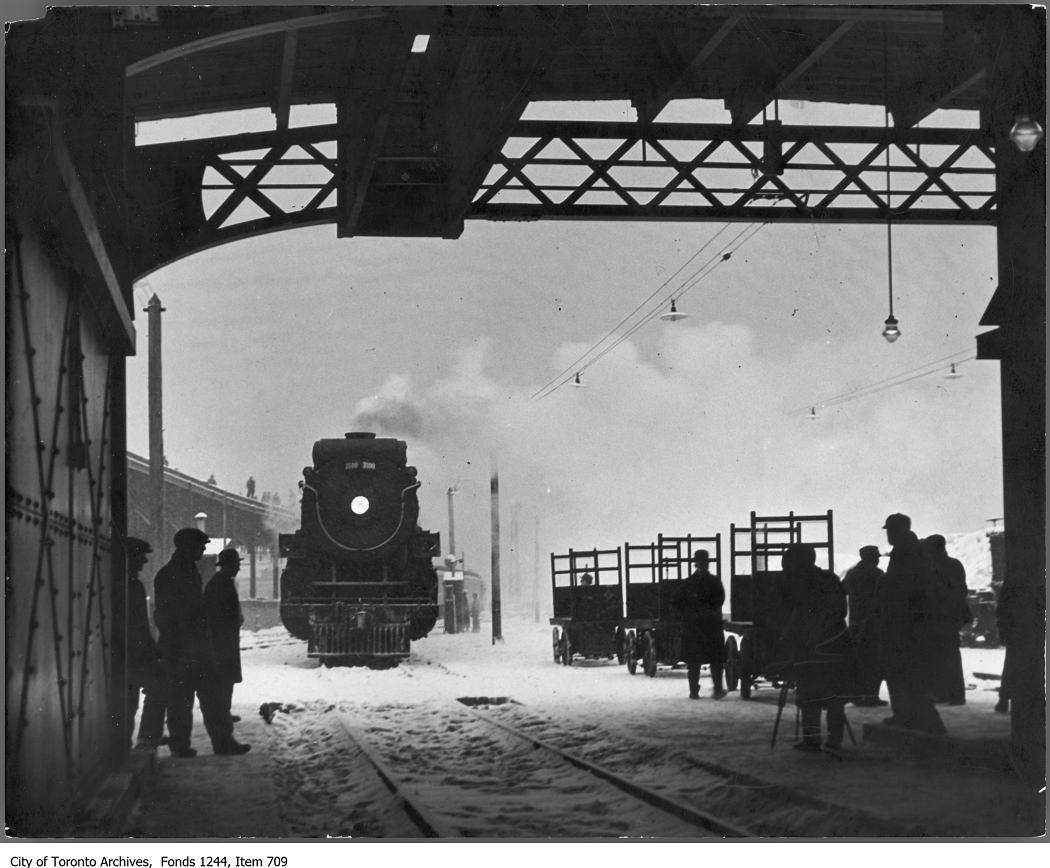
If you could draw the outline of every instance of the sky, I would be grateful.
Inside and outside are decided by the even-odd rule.
[[[409,461],[419,468],[422,528],[440,531],[447,551],[447,489],[454,487],[456,547],[468,566],[488,575],[490,562],[490,475],[499,466],[502,580],[547,581],[550,552],[649,543],[659,535],[729,535],[730,523],[747,524],[752,510],[765,514],[834,512],[837,571],[850,567],[861,544],[886,544],[881,527],[886,514],[905,511],[919,534],[979,531],[1002,512],[998,363],[965,360],[949,380],[947,362],[906,383],[843,401],[840,397],[948,357],[973,357],[981,317],[996,286],[995,228],[982,226],[893,226],[894,310],[904,335],[892,346],[881,337],[887,298],[887,227],[822,223],[766,224],[569,222],[493,223],[469,220],[460,239],[336,238],[334,226],[301,228],[223,245],[169,265],[135,284],[139,349],[128,365],[128,446],[142,456],[148,453],[145,303],[155,292],[163,303],[165,451],[173,467],[242,494],[247,476],[288,502],[315,441],[362,429],[407,440]],[[653,293],[659,305],[674,296],[688,317],[673,324],[654,318],[589,366],[576,361]],[[781,108],[784,121],[827,122],[830,108],[794,104]],[[838,122],[881,123],[881,110],[837,108]],[[734,248],[736,253],[690,286],[686,279],[704,262]],[[583,388],[543,389],[560,374],[582,369]]]

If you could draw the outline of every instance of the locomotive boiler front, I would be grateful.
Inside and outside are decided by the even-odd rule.
[[[345,440],[319,440],[313,448],[314,468],[305,468],[302,501],[302,533],[318,550],[338,559],[344,557],[359,561],[376,561],[389,558],[404,548],[407,539],[417,529],[418,509],[416,469],[407,465],[406,444],[400,440],[376,439],[374,435],[348,434]]]
[[[280,550],[288,562],[281,578],[281,618],[290,633],[309,642],[309,655],[326,663],[379,665],[395,663],[409,654],[409,642],[427,635],[437,619],[437,576],[431,561],[440,551],[440,535],[419,529],[416,469],[408,465],[405,441],[381,438],[369,433],[349,433],[342,439],[322,439],[313,444],[313,466],[305,468],[301,502],[301,527],[296,533],[279,536]]]

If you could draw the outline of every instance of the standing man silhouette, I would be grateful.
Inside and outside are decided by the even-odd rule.
[[[240,568],[240,557],[236,549],[228,548],[220,552],[217,559],[218,570],[208,583],[204,591],[204,606],[214,666],[208,680],[208,689],[213,692],[216,714],[225,716],[232,724],[236,721],[231,710],[234,685],[242,681],[240,654],[240,629],[244,620],[239,600],[235,578]],[[239,745],[233,738],[232,730],[216,753],[233,754],[246,752],[250,745]]]
[[[847,572],[842,582],[842,588],[848,598],[849,630],[857,656],[858,672],[858,689],[861,695],[853,704],[863,706],[886,706],[887,702],[879,698],[880,688],[883,678],[879,662],[879,653],[873,615],[878,584],[885,575],[879,567],[880,552],[877,546],[867,545],[859,549],[860,561]]]
[[[699,677],[701,665],[709,662],[713,686],[712,698],[721,700],[726,694],[723,685],[724,637],[722,622],[722,609],[725,599],[724,588],[719,578],[709,571],[709,553],[705,550],[697,550],[692,557],[694,570],[674,595],[674,606],[682,620],[681,652],[686,663],[690,699],[699,699]]]
[[[147,541],[129,536],[126,543],[127,559],[127,614],[126,647],[128,697],[126,717],[129,734],[134,731],[134,721],[139,705],[139,693],[144,693],[143,708],[135,747],[146,749],[158,746],[162,739],[166,708],[166,678],[160,662],[160,651],[150,629],[146,590],[139,577],[153,549]],[[118,638],[118,644],[123,644],[124,639]]]
[[[946,730],[932,700],[932,661],[934,649],[930,636],[932,619],[929,563],[907,515],[896,513],[887,517],[884,527],[889,544],[893,547],[885,576],[879,583],[875,604],[875,617],[884,674],[889,691],[892,714],[883,724],[911,729],[934,735],[944,735]]]

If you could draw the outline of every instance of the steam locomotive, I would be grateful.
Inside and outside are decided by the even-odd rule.
[[[308,655],[327,665],[395,666],[409,655],[410,641],[425,637],[436,623],[438,578],[431,559],[440,553],[440,534],[419,529],[416,468],[408,465],[406,442],[390,438],[377,438],[374,433],[350,432],[342,439],[321,439],[313,444],[313,466],[303,468],[300,530],[279,536],[280,555],[288,560],[281,577],[281,620],[292,636],[308,641]]]

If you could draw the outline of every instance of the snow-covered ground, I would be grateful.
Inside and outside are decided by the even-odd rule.
[[[426,729],[407,720],[422,708],[443,729],[455,726],[455,700],[465,697],[508,697],[521,704],[513,714],[551,732],[595,763],[619,768],[713,812],[729,811],[728,820],[758,828],[764,836],[883,836],[906,827],[916,835],[1016,834],[1018,809],[1015,783],[997,767],[960,769],[901,758],[899,751],[862,740],[863,725],[882,721],[887,709],[850,707],[848,713],[860,745],[846,745],[842,763],[793,751],[794,708],[786,709],[775,750],[769,748],[778,692],[764,685],[746,702],[735,693],[720,701],[711,700],[708,674],[703,675],[701,702],[688,702],[684,670],[662,668],[655,678],[633,675],[611,661],[577,661],[570,669],[553,663],[549,625],[519,612],[504,612],[503,641],[493,642],[487,620],[481,633],[447,635],[439,627],[426,639],[413,643],[412,658],[395,669],[325,668],[307,658],[305,646],[278,628],[243,634],[244,682],[235,688],[235,708],[255,719],[262,703],[281,703],[288,712],[263,730],[264,744],[285,771],[282,781],[291,788],[306,786],[304,794],[283,793],[286,818],[294,828],[304,815],[294,816],[296,798],[309,816],[311,805],[341,805],[341,820],[325,831],[342,836],[369,825],[346,820],[348,770],[329,768],[324,752],[334,744],[333,709],[395,746],[389,759],[394,766],[439,740],[400,737],[398,720],[417,733]],[[993,712],[1003,649],[962,649],[969,699],[963,708],[939,708],[950,733],[964,739],[1006,742],[1009,718]],[[455,769],[470,770],[470,745],[448,760],[456,785],[441,797],[459,805],[484,803],[487,782],[480,788]],[[764,789],[769,797],[754,821],[754,795]],[[585,790],[577,795],[583,804],[600,804],[597,796]],[[581,835],[602,834],[591,816]],[[311,837],[323,833],[317,823],[298,834]],[[727,790],[725,774],[741,776]],[[605,833],[615,835],[618,827],[611,821]],[[842,807],[829,812],[828,800]]]

